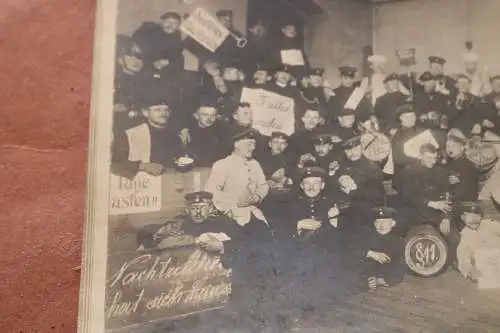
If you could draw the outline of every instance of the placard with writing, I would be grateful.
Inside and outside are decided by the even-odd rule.
[[[294,133],[295,129],[295,125],[294,102],[292,98],[284,96],[262,89],[256,89],[244,88],[241,95],[241,102],[246,102],[251,105],[253,112],[253,127],[265,136],[270,136],[273,131],[280,131],[290,135]]]
[[[303,66],[305,65],[305,61],[304,56],[302,51],[298,49],[290,49],[286,50],[282,50],[281,53],[281,59],[283,64],[294,66]]]
[[[230,282],[231,270],[225,268],[222,264],[219,256],[210,254],[195,245],[176,247],[159,251],[140,251],[112,256],[108,260],[106,319],[108,331],[144,323],[172,319],[223,307],[228,302],[231,291],[231,286]]]
[[[476,268],[480,272],[481,276],[478,280],[478,289],[494,289],[500,288],[500,248],[485,248],[483,249],[476,249],[474,252],[474,257]]]
[[[406,142],[404,144],[403,150],[405,155],[409,157],[416,158],[420,157],[420,149],[422,145],[430,143],[435,147],[439,149],[439,145],[436,139],[430,130],[427,130],[410,139]]]
[[[210,13],[203,9],[198,7],[191,14],[188,18],[184,20],[180,27],[181,31],[195,40],[200,44],[212,52],[215,52],[219,46],[223,43],[230,33],[228,29],[218,22]]]
[[[109,205],[110,215],[115,215],[139,213],[159,211],[162,206],[162,176],[152,176],[143,172],[139,172],[132,180],[130,179],[111,174],[110,183],[110,201]]]

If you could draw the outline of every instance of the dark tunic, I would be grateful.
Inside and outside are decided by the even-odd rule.
[[[424,127],[430,129],[439,129],[441,125],[442,116],[445,115],[451,118],[449,114],[448,101],[448,97],[440,93],[436,92],[431,92],[429,93],[422,90],[417,92],[414,96],[414,106],[417,116],[420,120],[421,115],[426,115],[430,112],[436,112],[436,119],[429,119],[422,121],[419,120],[419,123]]]
[[[117,130],[124,130],[140,124],[143,119],[139,116],[134,118],[130,118],[128,112],[133,111],[140,112],[140,107],[138,104],[138,93],[143,82],[144,84],[145,76],[142,72],[131,74],[123,71],[120,65],[118,63],[116,69],[114,83],[114,95],[113,100],[115,105],[121,105],[125,106],[125,110],[119,112],[115,112],[113,118],[113,127]]]
[[[409,72],[411,73],[403,73],[399,74],[398,79],[399,77],[399,82],[413,95],[414,95],[416,91],[420,90],[421,88],[418,83],[417,76],[418,74],[414,72]]]
[[[406,212],[404,222],[411,225],[427,222],[439,224],[443,217],[442,213],[427,206],[428,201],[441,201],[446,193],[450,191],[450,186],[448,182],[448,172],[442,167],[437,165],[432,168],[428,168],[419,163],[414,163],[405,167],[402,171],[395,175],[393,182],[393,186],[398,192],[399,198],[404,206],[403,208]]]
[[[399,107],[407,102],[408,97],[397,90],[396,92],[388,93],[378,98],[377,99],[374,108],[374,112],[379,124],[381,132],[385,133],[387,135],[391,129],[396,129],[399,125],[399,121],[398,116],[396,112]]]
[[[367,279],[370,277],[384,278],[389,286],[394,286],[402,282],[405,274],[406,268],[404,261],[404,240],[396,234],[394,230],[385,235],[381,235],[375,230],[374,225],[354,238],[351,243],[349,259],[360,264],[359,269],[360,273],[359,278],[359,282],[365,286],[369,285]],[[365,257],[369,251],[384,253],[390,257],[391,261],[385,264],[381,264],[370,258]]]
[[[287,177],[289,176],[290,162],[290,157],[286,151],[282,153],[277,155],[273,155],[270,150],[266,150],[260,154],[257,158],[266,177],[266,179],[270,179],[275,172],[280,169],[285,169],[285,176]]]
[[[290,136],[289,145],[289,150],[291,157],[295,164],[298,164],[299,160],[301,156],[308,153],[312,154],[314,151],[314,147],[313,140],[316,135],[320,132],[320,128],[316,128],[312,130],[307,130],[303,129],[296,132]]]
[[[180,140],[177,133],[168,128],[159,129],[148,124],[150,132],[151,138],[150,162],[160,164],[168,168],[174,166],[174,160],[184,154]],[[129,161],[129,142],[125,132],[117,132],[112,143],[112,171],[116,174],[128,178],[133,178],[137,174],[141,161]]]
[[[327,100],[325,95],[324,90],[322,87],[316,88],[312,87],[308,87],[303,89],[302,89],[299,94],[299,95],[304,102],[312,104],[318,104],[322,106],[326,106]]]
[[[173,79],[184,70],[184,58],[183,53],[184,45],[179,31],[169,34],[164,31],[162,26],[153,22],[144,22],[133,34],[133,39],[142,50],[145,70],[165,76]],[[161,70],[157,70],[154,66],[154,62],[161,59],[169,60],[169,64]]]
[[[283,63],[281,56],[281,51],[290,50],[300,50],[304,56],[305,65],[301,66],[290,66],[294,75],[297,76],[305,72],[305,70],[309,68],[309,63],[307,55],[305,51],[304,46],[302,41],[300,37],[292,38],[288,38],[284,36],[277,39],[274,45],[272,55],[273,53],[273,63]]]
[[[335,124],[337,121],[337,117],[342,114],[345,105],[349,99],[354,90],[359,86],[359,84],[355,84],[349,87],[345,86],[340,86],[334,89],[335,96],[333,96],[328,100],[327,105],[327,120],[329,124]],[[358,107],[356,111],[357,120],[364,121],[367,117],[371,111],[369,99],[363,98]]]
[[[220,114],[228,119],[230,119],[235,111],[236,111],[241,100],[241,97],[244,86],[242,82],[226,82],[227,91],[225,94],[221,94],[221,98],[219,100],[219,108]]]
[[[456,159],[448,159],[448,160],[444,167],[448,171],[448,175],[456,175],[459,179],[459,183],[450,186],[450,188],[453,200],[460,201],[477,201],[479,190],[479,178],[480,174],[472,162],[464,157]]]
[[[451,105],[452,114],[451,127],[460,129],[466,136],[472,135],[472,131],[473,127],[477,124],[482,125],[483,120],[486,118],[484,114],[485,110],[482,106],[478,98],[471,94],[466,94],[464,102],[458,103],[457,102],[456,98]]]
[[[237,46],[237,42],[233,34],[239,37],[243,37],[243,34],[239,31],[231,27],[230,31],[233,35],[230,34],[224,41],[215,51],[213,54],[215,61],[219,63],[223,67],[228,64],[233,64],[239,67],[244,67],[246,48],[247,50],[248,44],[244,48],[240,48]]]
[[[204,128],[200,127],[194,120],[191,125],[188,127],[190,135],[190,141],[186,148],[188,155],[194,159],[196,166],[203,167],[210,167],[219,159],[223,158],[223,154],[221,150],[222,143],[220,133],[220,124],[215,123],[212,127]]]

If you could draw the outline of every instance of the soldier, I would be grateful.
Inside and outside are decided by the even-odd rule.
[[[328,123],[331,124],[336,123],[337,118],[338,114],[341,114],[344,109],[346,103],[356,87],[360,84],[355,82],[355,78],[357,70],[355,67],[349,66],[343,66],[339,67],[340,77],[340,86],[333,90],[334,96],[330,98],[327,104],[327,108],[328,112],[327,119]]]
[[[181,17],[179,13],[175,12],[168,12],[160,16],[160,22],[145,22],[133,33],[132,37],[143,51],[145,69],[152,75],[164,78],[177,79],[184,69],[184,60],[183,51],[184,47],[179,28],[181,23]]]
[[[214,163],[211,173],[207,182],[207,190],[213,194],[214,202],[215,207],[225,215],[231,218],[243,227],[245,233],[249,236],[257,240],[266,238],[270,235],[269,224],[262,212],[258,207],[269,193],[269,186],[260,164],[253,157],[256,145],[255,130],[249,129],[238,133],[233,136],[233,151],[229,156]]]
[[[482,98],[489,93],[491,89],[490,89],[488,80],[487,73],[480,70],[478,68],[479,57],[477,53],[472,52],[468,52],[462,56],[462,62],[464,66],[464,74],[469,78],[471,82],[471,86],[470,91],[474,96]]]
[[[326,244],[335,245],[337,241],[336,236],[339,225],[340,208],[343,197],[341,192],[334,196],[326,194],[326,172],[322,169],[318,167],[306,167],[301,172],[299,181],[301,192],[298,201],[294,206],[294,212],[293,217],[296,222],[296,228],[298,236],[313,236],[313,239],[321,243]]]
[[[336,122],[330,126],[332,132],[336,134],[340,139],[342,141],[349,139],[359,134],[357,123],[356,110],[349,108],[344,108],[341,113],[338,113]]]
[[[304,47],[302,38],[299,36],[296,23],[290,20],[286,20],[281,27],[281,36],[278,37],[275,43],[274,60],[278,63],[290,66],[291,73],[296,76],[308,69],[310,67]]]
[[[229,254],[237,249],[237,247],[242,239],[242,231],[240,226],[230,219],[217,213],[212,201],[213,195],[205,191],[197,191],[185,195],[186,204],[185,211],[186,214],[177,218],[177,221],[172,221],[162,224],[154,224],[145,226],[138,231],[137,238],[138,248],[148,250],[162,248],[162,243],[168,243],[168,238],[177,236],[188,235],[192,237],[194,242],[198,244],[205,250],[219,254]]]
[[[242,91],[244,86],[243,79],[244,81],[244,74],[234,62],[232,63],[226,63],[226,65],[222,67],[221,72],[221,76],[223,80],[223,84],[221,83],[222,90],[218,90],[221,94],[221,98],[219,100],[221,110],[220,111],[224,118],[229,118],[237,108],[240,102],[241,98]]]
[[[350,219],[350,224],[342,226],[347,230],[356,231],[367,226],[372,208],[383,205],[385,197],[385,191],[380,167],[371,161],[367,160],[363,155],[363,150],[360,137],[357,136],[343,142],[342,146],[344,150],[345,156],[338,170],[332,174],[337,181],[337,185],[341,191],[348,196],[350,207],[346,213]]]
[[[476,249],[500,249],[500,222],[493,220],[483,218],[483,213],[476,202],[465,202],[462,209],[461,218],[466,227],[461,232],[460,241],[457,250],[458,269],[462,276],[475,282],[481,277],[481,273],[476,265],[477,260],[475,257]]]
[[[419,152],[420,152],[419,162],[407,166],[393,178],[393,186],[396,190],[401,201],[404,206],[404,218],[400,219],[410,225],[402,225],[402,231],[406,232],[412,225],[426,223],[431,223],[439,227],[440,230],[449,232],[450,228],[450,222],[449,215],[451,212],[451,202],[449,201],[450,185],[448,181],[448,173],[442,166],[437,165],[438,157],[438,149],[430,143],[421,145]]]
[[[246,85],[250,88],[258,89],[257,88],[267,89],[270,81],[271,81],[270,71],[269,67],[261,63],[257,63],[259,64],[256,64],[254,70],[251,74],[249,78],[249,83]]]
[[[324,122],[323,113],[318,106],[306,109],[301,119],[302,123],[299,130],[294,133],[290,138],[290,147],[292,156],[291,157],[294,161],[298,161],[301,156],[305,154],[313,152],[313,145],[312,141],[315,135],[320,131],[322,123]]]
[[[235,64],[239,67],[243,66],[245,48],[238,47],[236,38],[232,36],[237,36],[237,38],[242,38],[243,34],[234,27],[233,18],[233,11],[226,9],[221,9],[216,12],[216,17],[220,23],[228,29],[231,33],[217,49],[214,53],[215,60],[224,67],[226,63]]]
[[[447,60],[442,57],[438,56],[431,56],[427,59],[429,59],[429,72],[434,79],[436,84],[435,86],[435,90],[440,93],[444,95],[450,96],[454,96],[456,91],[455,84],[454,80],[451,77],[444,74],[444,66]]]
[[[175,159],[184,154],[178,133],[177,131],[169,126],[170,107],[168,102],[160,92],[153,92],[148,96],[144,96],[141,112],[146,121],[142,124],[131,128],[123,132],[116,133],[112,145],[112,170],[114,174],[133,179],[140,170],[154,176],[160,175],[164,172],[165,168],[173,167]]]
[[[387,93],[378,98],[375,105],[374,110],[375,115],[377,118],[380,129],[380,131],[387,135],[393,136],[396,132],[398,125],[398,118],[396,112],[400,106],[408,102],[408,97],[399,91],[399,76],[394,73],[387,76],[383,81],[386,89]]]
[[[299,92],[297,87],[293,84],[294,78],[291,67],[287,65],[279,65],[275,68],[274,75],[274,80],[272,80],[266,89],[277,94],[295,99],[297,99]]]
[[[221,148],[223,145],[223,139],[220,135],[220,128],[222,124],[218,122],[218,113],[217,104],[213,97],[209,96],[205,96],[202,100],[198,109],[193,116],[195,117],[189,124],[187,128],[188,129],[190,138],[186,148],[188,155],[193,158],[196,166],[203,167],[211,167],[213,163],[223,157],[223,153]]]
[[[327,96],[325,88],[323,84],[325,79],[323,78],[324,72],[324,68],[312,68],[309,72],[306,78],[307,86],[303,88],[300,94],[301,97],[305,102],[313,104],[319,104],[326,107],[327,100],[330,96]]]
[[[424,127],[430,129],[438,129],[442,128],[443,116],[447,116],[448,106],[448,98],[444,95],[436,90],[437,79],[429,72],[424,72],[420,77],[423,87],[423,89],[416,92],[414,96],[414,107],[420,123]]]
[[[500,75],[495,75],[490,78],[491,90],[491,92],[490,92],[484,96],[484,100],[487,102],[491,102],[495,96],[500,95]]]
[[[113,126],[114,130],[125,130],[139,124],[141,120],[138,113],[137,96],[138,89],[141,84],[144,77],[142,70],[143,66],[142,53],[139,47],[133,41],[130,37],[123,35],[117,35],[116,55],[117,59],[116,64],[114,84],[114,113]]]
[[[403,258],[403,252],[404,244],[402,237],[395,232],[396,220],[396,211],[388,207],[378,207],[373,210],[374,214],[372,215],[373,225],[359,236],[352,241],[350,248],[352,249],[349,257],[355,261],[357,258],[361,265],[360,269],[363,284],[368,285],[368,289],[372,291],[381,287],[392,287],[402,282],[405,274],[406,268]]]
[[[475,135],[480,135],[482,132],[482,123],[484,119],[482,112],[483,108],[481,108],[480,100],[470,92],[470,88],[471,82],[470,78],[463,74],[457,76],[457,91],[456,96],[451,106],[452,112],[450,112],[450,123],[453,127],[462,131],[466,136]]]
[[[465,150],[466,140],[456,135],[450,134],[447,138],[446,146],[447,162],[444,167],[448,172],[448,177],[450,185],[450,191],[452,199],[457,202],[464,201],[475,201],[478,199],[479,189],[479,173],[473,163],[465,157]]]
[[[268,142],[268,149],[258,158],[271,190],[274,189],[282,189],[287,185],[290,177],[290,159],[288,151],[288,146],[289,136],[282,132],[275,131],[271,135]]]

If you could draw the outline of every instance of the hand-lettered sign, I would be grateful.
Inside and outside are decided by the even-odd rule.
[[[180,27],[181,31],[195,40],[200,44],[212,52],[215,52],[228,36],[230,33],[228,29],[215,19],[212,15],[202,8],[196,8],[189,16],[188,18],[184,20]]]
[[[435,147],[439,149],[439,145],[436,139],[430,130],[427,130],[423,132],[405,142],[403,148],[404,154],[409,157],[415,158],[419,158],[420,154],[420,149],[422,145],[430,143]]]
[[[113,256],[108,259],[107,293],[106,316],[107,329],[111,331],[143,323],[169,320],[223,307],[228,301],[231,291],[230,276],[232,271],[223,267],[219,256],[210,254],[195,245],[175,247],[158,251],[131,252]]]
[[[282,50],[281,53],[281,59],[283,64],[294,66],[303,66],[305,65],[305,61],[303,53],[300,49],[289,49],[287,50]]]
[[[126,178],[111,174],[110,179],[110,194],[109,211],[110,215],[117,215],[150,212],[159,211],[162,206],[162,177],[149,175],[143,172],[139,172],[133,179]]]
[[[241,97],[241,102],[246,102],[251,105],[253,112],[253,127],[265,136],[270,136],[273,131],[280,131],[290,135],[294,133],[295,129],[295,125],[294,102],[292,98],[284,96],[262,89],[254,89],[244,88]]]

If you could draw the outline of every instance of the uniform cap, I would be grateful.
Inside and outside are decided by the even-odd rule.
[[[180,22],[181,18],[181,15],[179,13],[175,12],[166,12],[160,16],[160,19],[164,20],[169,18],[173,18],[179,20]]]
[[[409,113],[414,113],[415,111],[413,105],[413,104],[408,103],[403,105],[402,105],[396,109],[396,113],[397,117],[401,116],[402,114]]]
[[[239,132],[234,135],[233,136],[233,142],[236,142],[241,140],[245,140],[256,139],[256,133],[254,129],[246,129],[246,130]]]
[[[332,142],[331,134],[326,133],[322,133],[314,136],[313,140],[313,144],[316,145],[331,144]]]
[[[209,202],[213,199],[213,194],[209,192],[205,191],[196,191],[198,192],[193,192],[185,195],[185,199],[188,204],[196,203]]]
[[[270,140],[277,138],[278,139],[283,139],[287,141],[289,140],[289,136],[286,133],[278,131],[273,131],[270,136]]]
[[[419,150],[421,154],[428,152],[431,153],[438,153],[438,148],[431,143],[425,143],[423,144],[422,144]]]
[[[419,79],[421,80],[419,81],[426,82],[431,80],[435,80],[435,78],[430,72],[426,71],[427,72],[422,73]]]
[[[474,213],[482,215],[482,211],[478,203],[473,201],[465,201],[467,202],[462,202],[461,207],[462,214],[463,213]]]
[[[361,145],[361,136],[356,136],[347,140],[342,143],[342,148],[345,149],[350,149]]]
[[[323,68],[313,68],[309,71],[309,75],[312,76],[323,76],[323,75],[325,71]]]
[[[390,219],[394,218],[396,211],[395,209],[388,207],[378,207],[373,209],[374,215],[375,220],[380,219]]]
[[[208,95],[204,95],[200,97],[199,107],[217,108],[218,106],[217,98],[214,96]]]
[[[459,143],[463,145],[465,145],[467,141],[467,139],[456,134],[452,134],[454,133],[448,135],[447,139],[454,142]]]
[[[384,78],[383,82],[384,84],[390,81],[397,80],[395,81],[399,81],[399,77],[396,73],[392,73],[388,75]]]
[[[357,70],[355,67],[351,66],[340,66],[339,69],[341,76],[349,77],[354,78],[356,74]]]
[[[290,66],[285,64],[281,64],[275,67],[275,72],[286,72],[291,74],[292,72],[292,70]]]
[[[315,166],[309,166],[311,167],[306,167],[302,170],[300,178],[301,181],[307,178],[319,177],[325,179],[327,174],[326,173],[322,168]]]
[[[446,63],[446,59],[442,58],[444,57],[436,56],[430,56],[428,59],[430,63],[436,63],[442,65],[444,65]]]
[[[462,79],[466,80],[470,82],[472,81],[470,77],[462,73],[459,74],[455,76],[457,77],[455,78],[457,81],[461,79]]]

